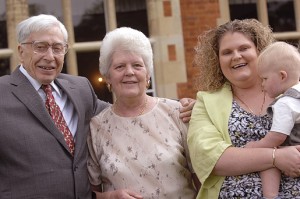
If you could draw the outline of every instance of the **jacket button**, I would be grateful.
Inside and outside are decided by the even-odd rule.
[[[75,173],[78,168],[78,166],[75,166],[73,170]]]

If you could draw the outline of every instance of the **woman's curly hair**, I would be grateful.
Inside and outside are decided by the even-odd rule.
[[[255,19],[249,19],[237,20],[237,19],[226,23],[215,28],[207,31],[198,37],[198,41],[195,50],[196,54],[195,55],[194,62],[195,66],[199,67],[200,71],[199,76],[196,80],[196,86],[198,90],[207,91],[213,91],[217,90],[223,86],[225,82],[229,82],[228,81],[221,71],[219,60],[219,44],[221,39],[225,33],[230,32],[239,32],[247,36],[252,40],[256,47],[259,53],[263,49],[270,44],[275,41],[272,32],[271,28],[269,26],[265,26]]]

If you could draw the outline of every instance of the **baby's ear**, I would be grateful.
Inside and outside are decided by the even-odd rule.
[[[282,70],[280,71],[281,79],[284,80],[288,77],[288,76],[287,72]]]

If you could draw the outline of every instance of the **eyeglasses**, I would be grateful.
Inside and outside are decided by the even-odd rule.
[[[30,44],[31,44],[32,47],[34,52],[37,53],[43,54],[47,52],[50,46],[52,49],[53,54],[58,55],[65,55],[67,53],[68,49],[68,44],[64,43],[54,43],[51,45],[47,42],[37,41],[33,41],[31,42],[21,43],[21,45]]]

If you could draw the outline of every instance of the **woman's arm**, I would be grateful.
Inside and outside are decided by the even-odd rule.
[[[223,153],[220,157],[215,166],[212,173],[215,175],[224,176],[232,176],[245,174],[260,171],[265,170],[272,167],[272,163],[273,161],[272,156],[273,148],[246,148],[228,147]]]
[[[198,92],[196,102],[194,107],[189,125],[187,138],[189,151],[193,168],[199,179],[203,186],[208,178],[210,177],[215,165],[222,154],[231,144],[230,138],[228,134],[228,120],[231,109],[232,96],[230,88],[226,88],[215,94],[211,94],[207,92]],[[212,186],[218,179],[209,180],[209,185],[204,186]],[[222,99],[222,103],[220,103],[220,99]]]
[[[279,169],[286,175],[292,177],[299,177],[300,175],[300,145],[296,145],[298,146],[280,147],[280,148],[276,150],[275,155],[274,153],[275,157],[274,165]]]
[[[215,175],[225,176],[229,176],[240,175],[265,170],[273,167],[273,148],[244,148],[228,147],[220,157],[215,166],[212,173]],[[298,150],[300,149],[300,145],[296,147],[293,146],[281,148],[276,150],[274,154],[275,161],[274,162],[275,166],[289,176],[294,177],[300,176],[300,154]]]
[[[231,111],[232,97],[232,92],[228,89],[225,89],[213,94],[203,92],[197,94],[197,101],[194,107],[189,127],[188,140],[189,149],[194,170],[202,183],[212,176],[223,176],[240,175],[248,173],[261,171],[273,167],[273,149],[269,148],[240,148],[232,147],[230,138],[228,132],[228,119]],[[281,170],[287,175],[294,177],[299,175],[298,171],[300,171],[300,154],[298,150],[300,147],[288,147],[277,149],[275,154],[275,164],[277,168]],[[220,103],[220,99],[222,99],[222,103]]]

